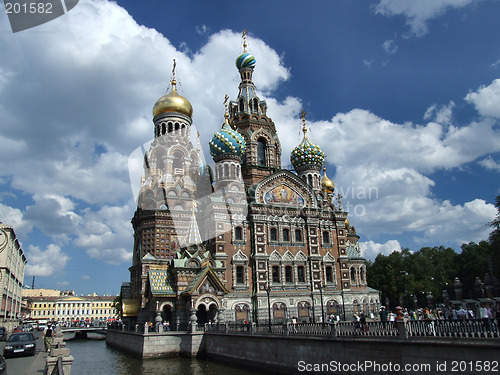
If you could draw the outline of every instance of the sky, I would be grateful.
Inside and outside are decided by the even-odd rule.
[[[487,239],[496,211],[494,201],[500,191],[500,35],[498,31],[499,0],[382,0],[254,1],[247,3],[228,1],[129,1],[81,0],[75,8],[51,22],[13,34],[3,7],[0,14],[0,221],[13,226],[28,259],[24,282],[30,286],[35,275],[35,287],[73,290],[78,294],[118,294],[122,282],[129,281],[133,241],[131,219],[136,208],[128,170],[129,156],[153,137],[152,106],[166,91],[171,77],[172,61],[176,59],[180,94],[188,98],[193,107],[193,127],[199,131],[205,159],[212,164],[207,143],[223,122],[225,93],[234,101],[238,93],[239,75],[234,63],[242,49],[242,31],[248,29],[248,50],[257,60],[253,78],[260,99],[265,99],[282,143],[282,166],[288,169],[290,152],[301,140],[300,111],[306,110],[310,139],[326,152],[327,170],[359,235],[364,256],[369,259],[406,248],[416,251],[425,246],[447,246],[459,251],[462,243]]]

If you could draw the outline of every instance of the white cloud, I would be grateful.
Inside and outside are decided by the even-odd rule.
[[[477,91],[468,93],[465,100],[475,105],[476,109],[481,115],[495,118],[500,120],[500,79],[496,79],[488,86],[481,86]]]
[[[34,225],[55,239],[85,250],[90,257],[112,263],[130,262],[133,240],[130,222],[134,209],[127,169],[127,155],[152,137],[153,131],[151,110],[154,103],[165,92],[170,76],[172,59],[176,59],[181,94],[190,100],[194,108],[193,123],[201,134],[202,145],[209,161],[207,142],[223,123],[223,99],[226,92],[234,101],[240,79],[233,61],[242,51],[240,33],[224,30],[211,35],[199,51],[178,50],[159,32],[138,25],[117,3],[90,0],[81,3],[67,15],[38,28],[40,32],[20,34],[14,38],[0,33],[0,45],[3,57],[0,62],[0,159],[12,168],[2,169],[0,178],[12,178],[12,186],[34,197],[35,204],[27,207],[24,217],[21,210],[0,206],[12,220],[27,231]],[[444,233],[469,240],[478,236],[466,220],[467,214],[475,221],[490,220],[492,206],[478,200],[455,206],[431,198],[434,181],[426,175],[438,170],[456,168],[500,150],[500,135],[494,121],[486,118],[461,127],[453,126],[453,103],[443,106],[431,106],[425,116],[426,124],[394,123],[361,108],[337,114],[330,120],[311,123],[310,138],[325,149],[329,165],[337,165],[335,179],[338,189],[377,192],[376,196],[345,198],[362,213],[352,221],[361,235],[417,231],[425,241],[442,241]],[[273,90],[290,77],[290,72],[276,51],[250,34],[248,38],[249,51],[256,56],[257,64],[253,77],[260,97],[267,100],[269,116],[275,121],[283,150],[282,166],[289,165],[289,152],[301,141],[299,113],[302,108],[302,98],[288,97],[280,102],[273,97]],[[426,31],[427,22],[451,7],[464,7],[472,0],[406,2],[385,0],[378,3],[377,12],[387,15],[404,14],[416,35]],[[498,81],[469,94],[467,98],[483,115],[498,118]],[[37,273],[50,272],[49,265],[40,262]],[[394,43],[387,43],[387,51],[396,51]],[[36,71],[28,62],[37,61]]]
[[[381,0],[375,7],[375,13],[388,16],[402,15],[406,17],[406,23],[410,28],[411,33],[416,36],[422,36],[428,33],[428,25],[429,21],[439,17],[451,9],[455,9],[462,8],[481,1],[482,0],[420,0],[416,1],[402,0]]]
[[[23,219],[23,213],[20,209],[16,208],[0,203],[0,222],[11,226],[14,230],[18,239],[23,240],[27,238],[27,234],[32,231],[32,227],[33,227],[31,223]]]
[[[396,240],[390,240],[383,244],[377,243],[373,241],[360,242],[361,255],[367,259],[374,260],[378,254],[389,255],[395,251],[400,252],[402,249],[400,243]]]
[[[92,258],[102,260],[108,263],[113,264],[130,263],[132,255],[133,239],[133,231],[130,222],[133,212],[132,205],[126,205],[122,206],[103,206],[98,212],[88,211],[84,213],[84,223],[78,233],[76,238],[73,242],[75,246],[86,250],[87,254]]]
[[[487,169],[494,170],[498,172],[500,172],[500,163],[496,161],[490,156],[488,156],[488,157],[479,161],[478,163],[482,166]]]
[[[424,119],[433,121],[442,124],[451,125],[453,118],[453,109],[455,106],[455,104],[452,100],[448,105],[444,106],[438,106],[435,104],[427,109],[424,115]]]
[[[28,262],[26,266],[25,273],[26,276],[51,276],[59,273],[63,270],[70,258],[67,254],[63,252],[59,246],[53,244],[49,244],[44,251],[37,246],[30,245],[25,252]]]
[[[394,40],[386,40],[382,45],[382,47],[387,54],[390,55],[394,55],[396,52],[398,48],[397,44],[396,46]]]

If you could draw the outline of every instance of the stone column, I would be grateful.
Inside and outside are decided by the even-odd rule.
[[[224,313],[225,309],[224,308],[220,308],[219,307],[218,312],[217,320],[219,324],[223,324],[225,319],[224,318]]]
[[[67,348],[65,348],[65,344],[63,340],[63,336],[62,331],[60,326],[57,326],[54,330],[53,336],[53,340],[50,352],[46,360],[45,370],[45,374],[52,374],[53,369],[57,366],[57,363],[59,359],[62,361],[62,365],[63,369],[65,375],[71,375],[71,366],[74,360],[74,359],[70,354],[70,350]]]
[[[156,310],[157,316],[156,314],[155,321],[155,330],[156,332],[160,332],[161,322],[162,324],[161,310],[157,309],[159,310]]]
[[[197,318],[196,314],[198,310],[196,308],[192,308],[191,311],[190,321],[189,323],[191,332],[196,332],[197,328]]]

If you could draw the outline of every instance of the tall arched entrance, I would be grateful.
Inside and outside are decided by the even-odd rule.
[[[162,311],[162,319],[167,322],[171,325],[173,323],[172,320],[173,315],[172,312],[172,306],[167,304],[168,305],[164,305]]]
[[[196,313],[197,319],[197,324],[199,325],[203,325],[209,322],[214,322],[216,321],[217,313],[217,306],[215,303],[211,303],[207,310],[207,305],[204,303],[200,303],[198,307],[198,309]]]

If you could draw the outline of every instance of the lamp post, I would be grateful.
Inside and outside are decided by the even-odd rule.
[[[342,289],[341,293],[342,301],[342,307],[343,317],[343,321],[346,321],[345,306],[344,296],[344,292]]]
[[[323,289],[320,283],[319,287],[321,303],[322,318],[321,319],[322,325],[324,325],[324,320],[325,318],[324,309],[323,299],[322,290]]]
[[[271,290],[269,286],[266,290],[267,294],[268,302],[268,327],[270,334],[272,330],[271,327],[271,317],[270,300],[270,294]]]

